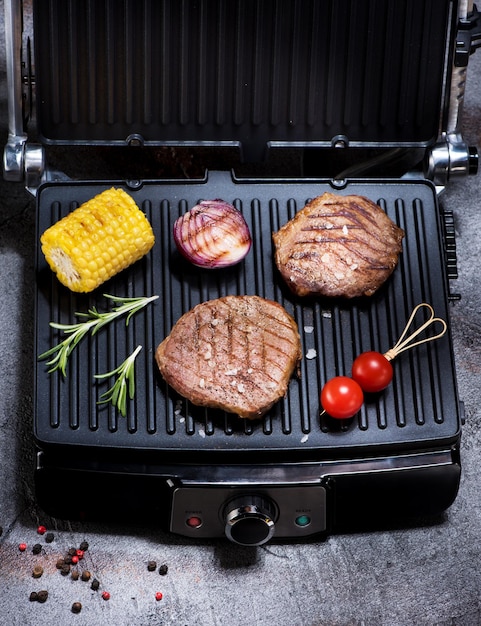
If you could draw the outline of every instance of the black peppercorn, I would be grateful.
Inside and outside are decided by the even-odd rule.
[[[61,569],[65,564],[65,562],[63,558],[59,558],[56,563],[56,567],[57,569]]]
[[[151,560],[151,561],[148,562],[147,567],[148,571],[155,571],[157,566],[156,561]]]
[[[91,574],[88,570],[84,570],[82,573],[81,577],[82,581],[86,581],[90,580],[91,576]]]
[[[79,574],[78,570],[73,570],[71,573],[71,578],[74,580],[78,580],[79,578]]]
[[[70,565],[66,564],[65,564],[61,567],[60,571],[62,575],[67,576],[70,572]]]
[[[48,532],[47,534],[46,532],[45,539],[46,543],[52,543],[54,540],[54,535],[52,532]]]
[[[73,613],[80,613],[82,606],[80,602],[74,602],[71,609]]]
[[[37,597],[38,602],[44,603],[47,600],[48,596],[48,591],[44,590],[42,590],[38,592]]]
[[[33,568],[32,575],[35,578],[40,578],[42,575],[44,571],[42,566],[38,565]]]
[[[70,556],[74,556],[76,553],[76,548],[72,547],[70,548],[69,549],[67,554]]]
[[[37,544],[39,543],[35,544],[34,544],[32,548],[32,553],[36,555],[40,554],[42,548],[41,544]]]
[[[168,566],[165,564],[164,564],[159,567],[159,574],[163,576],[167,574],[168,570]]]
[[[29,599],[32,602],[37,601],[38,599],[38,593],[34,591],[33,590],[30,594]]]
[[[89,545],[87,541],[82,541],[80,544],[79,548],[84,551],[87,551],[89,547]]]
[[[96,579],[94,579],[91,584],[91,589],[95,591],[97,591],[99,589],[100,585],[99,581]]]

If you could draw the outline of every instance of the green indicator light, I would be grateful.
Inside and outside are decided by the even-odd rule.
[[[307,515],[299,515],[295,520],[296,525],[303,527],[307,526],[311,523],[311,518]]]

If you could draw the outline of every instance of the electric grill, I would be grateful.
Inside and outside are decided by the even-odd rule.
[[[349,373],[354,358],[366,349],[384,352],[394,345],[415,306],[425,301],[448,323],[456,261],[453,213],[441,207],[437,197],[451,178],[476,172],[478,153],[464,142],[460,130],[464,81],[470,54],[480,45],[481,25],[476,6],[456,1],[239,0],[157,1],[33,0],[34,56],[22,34],[21,2],[5,0],[10,132],[4,155],[4,176],[21,181],[36,195],[37,233],[107,187],[120,186],[130,193],[152,223],[157,241],[150,254],[90,294],[74,294],[59,284],[37,247],[33,430],[37,449],[36,485],[39,504],[54,516],[86,519],[129,515],[164,524],[169,531],[194,539],[226,537],[242,545],[259,545],[271,539],[301,539],[351,528],[440,514],[455,500],[460,477],[460,435],[464,409],[458,397],[450,334],[400,355],[394,362],[394,381],[384,392],[369,396],[355,418],[339,422],[323,414],[318,395],[326,380]],[[230,294],[256,294],[280,302],[298,323],[304,356],[298,377],[292,378],[287,395],[260,421],[251,421],[193,406],[168,387],[157,372],[153,352],[179,317],[197,303]],[[398,268],[375,296],[349,301],[295,298],[284,285],[274,265],[271,235],[311,199],[326,191],[364,195],[377,202],[406,233]],[[172,222],[200,199],[223,198],[241,210],[253,236],[253,247],[241,265],[205,271],[182,260],[172,240]],[[158,300],[125,324],[121,321],[80,343],[70,358],[65,380],[36,359],[60,339],[48,322],[74,323],[76,312],[107,308],[104,293],[120,296],[160,295]],[[97,404],[104,388],[92,376],[116,367],[139,344],[145,346],[136,361],[136,393],[124,418],[110,405]],[[180,154],[207,166],[177,177],[167,157]],[[77,175],[78,154],[95,161],[93,176]],[[33,97],[36,142],[29,141],[26,123]]]

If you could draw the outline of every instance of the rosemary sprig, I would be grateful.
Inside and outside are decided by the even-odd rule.
[[[148,304],[158,298],[158,296],[129,298],[124,298],[106,294],[102,295],[117,304],[110,312],[99,313],[95,307],[90,308],[87,313],[74,313],[78,317],[87,319],[85,321],[72,324],[62,324],[54,322],[50,322],[51,327],[62,331],[67,337],[61,342],[39,356],[38,360],[42,360],[54,355],[47,363],[50,368],[49,373],[59,370],[65,378],[68,359],[72,351],[85,335],[91,331],[91,335],[97,333],[102,327],[127,313],[126,325],[128,325],[131,317]]]
[[[114,376],[117,376],[116,380],[112,387],[105,392],[100,397],[105,399],[99,401],[98,404],[109,402],[119,410],[122,416],[126,416],[126,410],[127,392],[130,399],[133,399],[135,392],[135,360],[143,346],[139,345],[135,350],[125,361],[112,371],[102,374],[97,374],[93,377],[97,379],[102,379]]]

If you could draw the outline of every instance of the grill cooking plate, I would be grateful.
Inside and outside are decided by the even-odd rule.
[[[44,361],[36,364],[35,434],[40,448],[67,446],[152,452],[181,461],[207,457],[212,463],[226,452],[232,461],[251,462],[254,458],[283,460],[337,458],[357,451],[364,455],[373,450],[419,450],[434,445],[452,445],[459,437],[459,409],[449,335],[403,354],[394,361],[394,381],[384,392],[368,397],[358,416],[344,423],[320,417],[319,393],[324,383],[335,375],[349,374],[353,359],[364,350],[387,351],[397,340],[414,307],[422,301],[432,305],[437,315],[448,321],[448,292],[441,224],[435,189],[426,181],[353,181],[337,193],[362,194],[378,203],[406,233],[398,266],[388,281],[373,297],[344,302],[325,299],[302,300],[291,295],[275,268],[271,235],[312,198],[333,189],[327,180],[286,181],[237,180],[227,172],[210,172],[204,180],[151,182],[129,187],[113,181],[100,184],[60,183],[40,187],[37,203],[39,236],[50,224],[111,185],[125,187],[149,218],[157,238],[149,255],[88,295],[75,294],[62,287],[48,267],[39,247],[37,253],[38,272],[36,350],[39,355],[58,342],[62,335],[49,327],[50,320],[66,324],[75,322],[75,312],[86,312],[92,305],[103,311],[110,305],[102,293],[128,297],[158,295],[159,299],[132,318],[127,328],[122,319],[83,340],[70,357],[65,381],[58,372],[49,375]],[[194,407],[168,387],[158,373],[154,358],[155,349],[181,315],[199,302],[231,294],[255,294],[279,302],[297,321],[304,351],[299,377],[291,380],[288,393],[262,420],[251,422],[225,413]],[[252,250],[241,264],[227,269],[205,270],[193,267],[178,254],[171,234],[174,220],[201,199],[221,198],[241,209],[253,235]],[[94,381],[94,374],[112,370],[140,344],[144,347],[136,361],[136,394],[124,419],[109,405],[97,403],[108,384]]]

